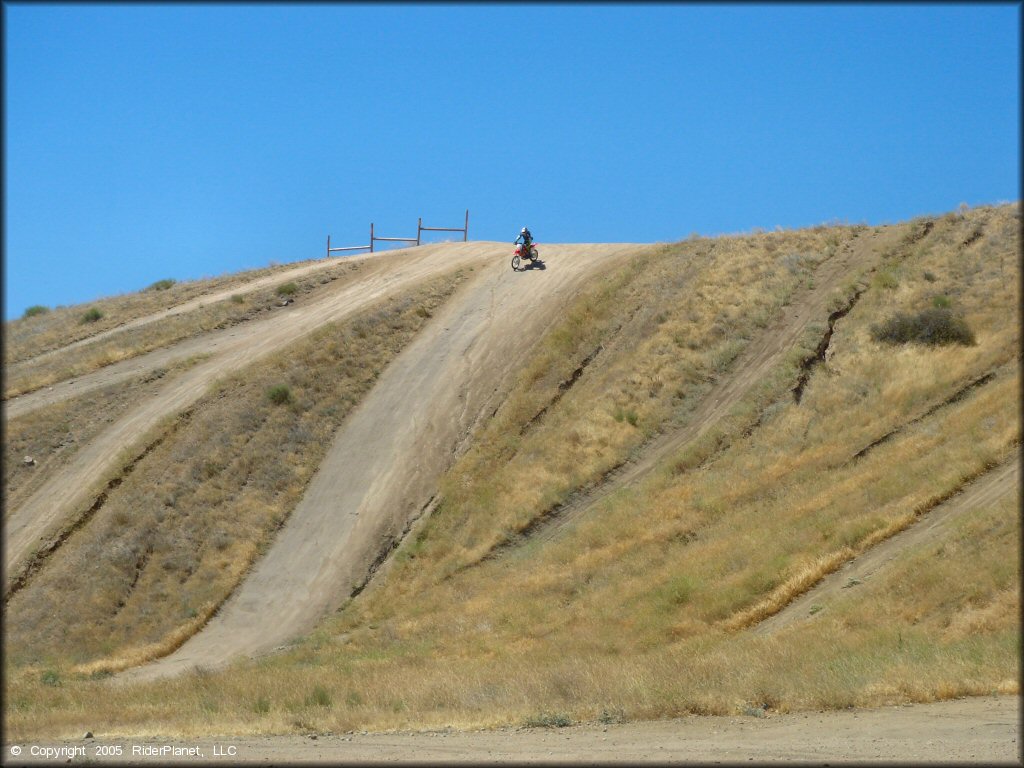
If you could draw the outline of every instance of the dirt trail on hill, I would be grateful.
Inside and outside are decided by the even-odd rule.
[[[267,736],[176,738],[107,738],[30,742],[38,747],[85,749],[85,753],[66,760],[69,764],[135,764],[162,759],[141,757],[132,749],[199,748],[199,756],[174,760],[181,765],[225,763],[242,765],[294,763],[346,765],[399,764],[620,764],[758,764],[779,762],[824,765],[839,763],[916,764],[1021,765],[1019,734],[1020,698],[1016,696],[985,696],[933,703],[825,712],[804,712],[756,717],[697,716],[609,725],[591,724],[553,729],[501,729],[482,731],[452,731]],[[27,742],[9,742],[4,749],[5,765],[34,765],[57,762],[53,757],[32,756]],[[121,756],[97,756],[99,746],[121,745]],[[11,757],[15,744],[22,750],[20,758]]]
[[[269,315],[230,327],[201,334],[101,368],[94,372],[60,382],[7,400],[4,404],[5,418],[11,420],[58,402],[85,394],[91,391],[135,377],[192,357],[217,355],[254,344],[271,330],[283,326],[290,327],[297,322],[307,327],[326,311],[330,311],[341,302],[353,301],[363,308],[362,295],[363,290],[372,299],[380,298],[396,278],[403,286],[409,284],[410,277],[420,278],[420,273],[392,275],[396,264],[402,263],[404,268],[411,269],[424,259],[437,258],[436,248],[426,246],[413,253],[404,250],[401,254],[378,255],[375,261],[364,262],[358,277],[333,287],[322,297],[307,301],[302,300],[283,308],[275,308]],[[235,286],[234,292],[249,291],[248,285]],[[416,265],[403,263],[409,260],[416,261]]]
[[[205,628],[170,656],[119,676],[123,681],[169,676],[197,666],[214,668],[241,654],[255,655],[266,652],[310,630],[322,615],[339,607],[364,579],[376,560],[435,496],[437,480],[458,455],[476,423],[505,397],[524,358],[586,276],[645,246],[611,245],[547,245],[542,249],[547,268],[513,273],[505,259],[491,260],[437,314],[380,377],[368,395],[344,423],[301,500],[263,558]]]
[[[362,280],[344,285],[316,302],[294,305],[263,320],[249,322],[244,326],[203,336],[101,370],[60,387],[27,395],[6,404],[5,418],[12,419],[31,408],[76,395],[199,352],[212,356],[168,382],[154,397],[140,404],[78,451],[61,474],[45,484],[16,509],[9,511],[5,521],[5,597],[38,547],[47,548],[100,497],[104,484],[144,450],[144,441],[152,439],[162,420],[185,410],[205,393],[212,382],[288,345],[326,323],[346,318],[385,297],[461,266],[499,265],[512,274],[507,262],[508,244],[474,242],[432,245],[375,255],[367,264],[373,266]],[[599,255],[620,250],[622,246],[609,245],[589,246],[563,246],[566,255]],[[586,258],[569,259],[561,270],[585,274],[589,265]],[[547,252],[557,264],[562,251],[556,246],[547,246]],[[530,271],[520,277],[548,277],[548,273]],[[538,286],[547,283],[537,278]]]
[[[955,496],[934,508],[909,527],[882,542],[827,576],[811,589],[788,604],[784,609],[760,623],[752,630],[755,634],[768,635],[817,614],[845,590],[867,581],[878,571],[901,556],[908,548],[935,540],[948,531],[953,523],[979,507],[991,505],[1007,495],[1019,491],[1021,454],[1019,448],[1008,461],[975,481]],[[814,613],[810,610],[817,605]]]
[[[90,344],[96,343],[120,333],[134,329],[228,299],[234,294],[243,294],[292,280],[320,270],[339,265],[339,260],[335,258],[322,260],[241,283],[237,283],[225,289],[202,295],[149,315],[134,319],[55,349],[49,350],[11,364],[8,369],[13,372],[18,369]],[[345,263],[361,261],[369,255],[345,257]]]
[[[683,427],[655,438],[642,448],[640,457],[613,470],[597,486],[578,494],[563,505],[552,510],[529,527],[519,539],[495,549],[488,558],[515,547],[524,540],[548,541],[610,494],[642,479],[660,463],[700,437],[726,416],[733,407],[777,365],[799,340],[810,323],[827,321],[829,314],[828,303],[834,291],[858,274],[875,266],[885,254],[899,244],[900,232],[895,228],[888,228],[879,233],[870,230],[859,235],[840,248],[839,252],[819,265],[813,273],[813,287],[795,295],[779,321],[761,331],[733,363],[728,373],[715,383]]]

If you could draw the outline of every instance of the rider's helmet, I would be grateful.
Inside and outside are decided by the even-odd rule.
[[[528,231],[527,227],[524,226],[521,230],[521,233],[519,234],[526,235]]]

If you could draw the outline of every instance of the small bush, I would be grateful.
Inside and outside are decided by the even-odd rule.
[[[943,295],[939,295],[934,297],[932,301],[932,306],[938,308],[951,308],[951,300],[947,296]]]
[[[872,325],[870,330],[871,336],[875,341],[896,344],[916,343],[930,345],[940,345],[959,344],[970,346],[976,343],[974,334],[964,320],[945,307],[931,307],[916,314],[898,313],[879,324]]]
[[[890,290],[897,288],[899,284],[899,279],[892,271],[885,269],[876,274],[873,281],[875,287]]]
[[[291,296],[298,292],[298,285],[294,282],[289,282],[277,287],[276,293],[281,296]]]
[[[245,300],[243,296],[239,294],[234,294],[229,298],[233,303],[240,304],[244,303]]]
[[[572,726],[572,719],[567,715],[560,713],[542,713],[539,715],[533,716],[526,719],[525,724],[528,727],[535,728],[539,727],[548,728],[558,728]]]
[[[41,305],[34,305],[27,308],[24,312],[23,317],[27,318],[48,313],[50,311],[48,307]]]
[[[324,707],[330,707],[332,703],[330,696],[326,689],[319,685],[315,686],[311,695],[307,700],[307,704]]]
[[[95,322],[103,317],[103,313],[97,308],[93,307],[84,314],[81,319],[82,324]]]
[[[56,687],[61,685],[61,681],[59,673],[53,670],[45,670],[41,675],[41,680],[42,684],[51,687]]]
[[[270,702],[265,698],[259,697],[256,701],[253,707],[254,712],[258,714],[267,714],[270,710]]]
[[[930,271],[925,270],[923,274],[924,279],[929,282],[935,282],[937,279],[936,275]]]
[[[276,385],[267,390],[267,398],[273,403],[277,405],[281,405],[291,403],[293,399],[290,389],[287,385]]]
[[[625,409],[617,405],[613,411],[612,415],[616,422],[626,421],[632,426],[636,427],[638,423],[639,417],[635,410],[631,409]]]
[[[155,282],[149,286],[146,290],[153,290],[162,291],[171,288],[177,281],[171,278],[167,278]]]
[[[625,722],[625,713],[621,708],[615,707],[603,709],[598,718],[598,721],[603,724],[620,724]]]

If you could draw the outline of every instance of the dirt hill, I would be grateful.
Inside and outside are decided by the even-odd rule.
[[[1016,690],[1019,637],[1019,206],[1006,204],[878,227],[840,225],[657,244],[540,245],[542,264],[513,273],[506,243],[455,243],[294,265],[96,303],[101,320],[89,333],[83,306],[8,323],[5,393],[5,590],[8,727],[19,736],[71,734],[102,722],[109,733],[239,733],[620,721],[655,717],[869,706]]]

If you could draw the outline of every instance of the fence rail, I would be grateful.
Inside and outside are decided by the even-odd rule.
[[[432,227],[426,227],[422,225],[422,216],[418,220],[416,238],[388,237],[379,237],[375,235],[374,223],[370,223],[370,240],[369,245],[359,246],[331,247],[331,236],[327,235],[327,248],[326,253],[327,257],[336,252],[368,250],[372,253],[376,250],[373,245],[377,242],[405,242],[414,243],[418,246],[422,241],[422,232],[429,231],[462,232],[464,236],[464,242],[468,241],[468,232],[469,212],[467,208],[465,216],[465,223],[463,228]]]

